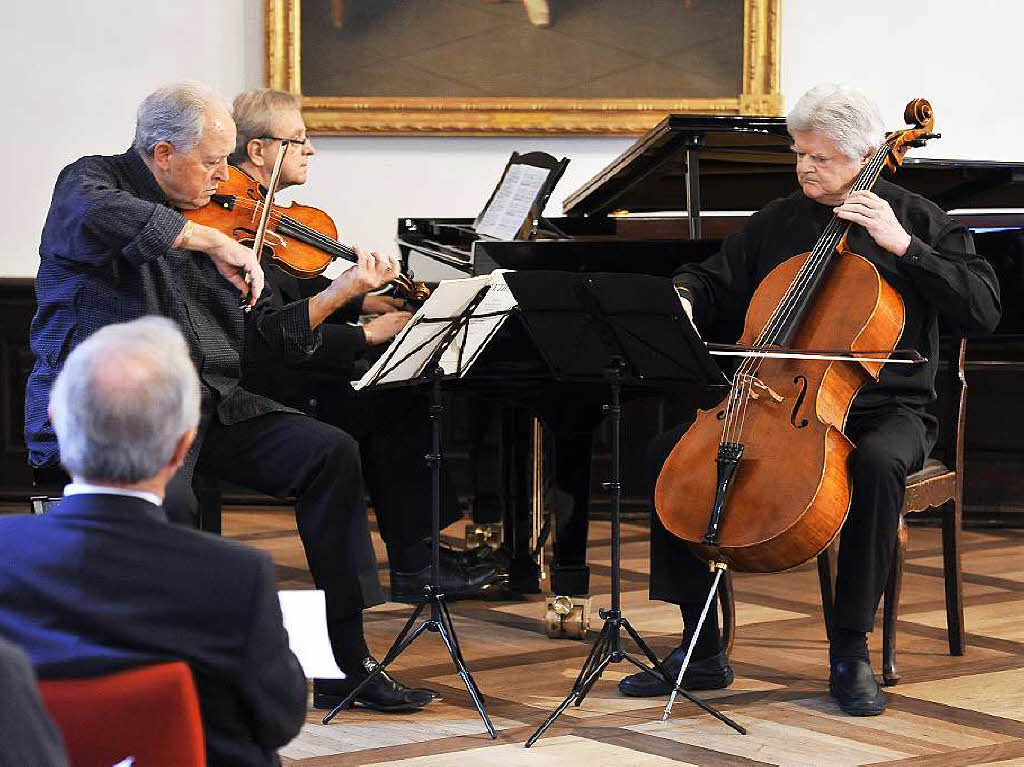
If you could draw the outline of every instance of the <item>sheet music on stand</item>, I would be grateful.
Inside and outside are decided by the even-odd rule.
[[[405,327],[395,338],[386,351],[353,386],[357,390],[372,385],[394,384],[418,378],[439,352],[438,363],[444,376],[463,377],[489,341],[500,328],[517,304],[505,280],[506,270],[499,270],[485,276],[442,281]],[[455,321],[462,322],[459,328],[452,328]]]

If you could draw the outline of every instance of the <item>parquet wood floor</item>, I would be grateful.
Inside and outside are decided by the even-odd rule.
[[[580,709],[571,708],[531,750],[521,744],[567,692],[589,649],[589,642],[548,639],[544,633],[542,596],[522,601],[466,601],[451,606],[460,640],[500,736],[495,742],[487,736],[437,636],[426,634],[399,659],[394,672],[405,682],[429,685],[441,691],[444,699],[413,715],[384,715],[358,709],[342,713],[327,727],[312,709],[301,734],[281,752],[283,764],[308,767],[383,765],[654,767],[673,765],[1024,765],[1024,534],[1020,531],[966,531],[963,562],[969,649],[964,657],[949,657],[946,647],[938,530],[918,527],[911,530],[899,633],[902,683],[889,689],[890,708],[883,716],[859,719],[843,715],[827,694],[827,646],[813,564],[779,575],[735,576],[739,630],[732,658],[737,680],[730,689],[704,695],[749,730],[742,737],[681,699],[667,724],[660,721],[663,701],[619,697],[614,684],[632,669],[611,665]],[[626,524],[623,531],[624,612],[657,652],[664,653],[677,642],[680,624],[676,608],[647,600],[647,531],[644,525]],[[225,534],[269,551],[277,562],[281,588],[311,587],[293,520],[286,510],[236,509],[225,514]],[[367,636],[373,650],[381,656],[409,613],[407,606],[388,602],[366,613]],[[593,607],[608,606],[609,529],[607,523],[594,523],[591,532]],[[873,661],[878,670],[880,630],[872,636]]]

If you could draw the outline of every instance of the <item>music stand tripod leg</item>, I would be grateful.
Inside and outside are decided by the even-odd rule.
[[[440,439],[443,404],[441,393],[442,371],[435,361],[430,367],[427,374],[432,383],[429,411],[432,428],[432,450],[424,457],[432,473],[432,517],[433,529],[431,559],[431,584],[425,587],[424,593],[382,662],[340,703],[323,720],[323,724],[328,724],[338,712],[352,703],[358,693],[428,629],[439,634],[449,653],[460,677],[463,681],[488,732],[494,740],[498,737],[492,722],[484,709],[482,696],[464,661],[444,595],[439,587],[440,503],[440,468],[441,458]],[[428,603],[430,607],[430,616],[409,633],[413,625]]]
[[[370,674],[365,678],[340,702],[323,718],[322,724],[327,725],[340,711],[349,707],[361,691],[378,675],[384,672],[391,662],[429,626],[427,621],[417,627],[407,641],[406,638],[416,620],[422,612],[426,604],[425,596],[418,604],[402,629],[397,636],[384,658]]]

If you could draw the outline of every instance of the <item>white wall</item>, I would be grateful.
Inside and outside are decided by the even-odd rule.
[[[227,95],[262,84],[262,4],[256,0],[178,0],[164,5],[127,0],[83,3],[77,0],[8,4],[0,40],[0,65],[6,76],[3,186],[0,190],[0,276],[31,276],[36,272],[38,239],[55,176],[65,164],[85,153],[120,153],[131,141],[135,106],[145,94],[163,82],[186,78],[203,79]],[[886,0],[783,0],[782,90],[790,104],[809,86],[826,79],[848,80],[871,92],[895,125],[907,100],[920,95],[932,100],[942,138],[926,151],[933,156],[1024,160],[1024,99],[1020,82],[1023,59],[1018,31],[1024,27],[1024,3],[1013,0],[936,0],[898,7]],[[324,137],[316,140],[319,157],[297,199],[327,210],[338,221],[343,241],[376,249],[391,249],[397,216],[475,216],[512,150],[540,149],[572,160],[548,211],[558,213],[562,197],[575,190],[632,142],[622,138],[508,138]]]

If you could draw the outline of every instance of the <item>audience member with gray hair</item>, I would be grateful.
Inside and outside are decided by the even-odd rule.
[[[161,505],[167,483],[181,465],[194,438],[199,420],[200,387],[184,337],[171,320],[146,316],[129,323],[106,326],[78,345],[70,354],[54,386],[50,405],[64,463],[73,478],[59,504],[43,516],[7,515],[0,517],[0,633],[26,650],[41,678],[89,675],[175,658],[189,662],[198,688],[209,764],[277,765],[276,750],[296,735],[305,716],[306,688],[301,668],[289,649],[276,592],[273,562],[267,554],[240,544],[169,523]]]
[[[61,449],[61,462],[73,478],[96,482],[134,484],[154,476],[170,463],[176,470],[195,437],[200,415],[200,385],[182,334],[169,319],[152,316],[126,324],[103,327],[75,349],[69,357],[51,392],[50,411]]]
[[[351,297],[379,287],[398,271],[395,261],[360,253],[360,262],[317,295],[281,305],[270,300],[254,252],[220,231],[188,220],[180,211],[205,206],[228,175],[226,157],[235,148],[237,130],[222,98],[197,83],[179,83],[156,90],[139,106],[135,145],[119,156],[86,156],[66,167],[58,177],[42,235],[36,291],[39,306],[29,336],[36,360],[26,388],[26,439],[33,466],[52,470],[62,461],[73,471],[131,479],[164,458],[161,430],[173,428],[169,421],[151,434],[138,434],[129,419],[95,417],[132,438],[139,455],[107,448],[100,457],[90,451],[91,434],[71,437],[64,457],[50,414],[51,392],[70,352],[108,325],[156,314],[171,319],[182,330],[200,379],[200,435],[166,488],[162,509],[173,519],[191,525],[195,503],[191,485],[194,470],[294,503],[297,525],[315,585],[325,592],[331,644],[339,665],[354,679],[365,678],[376,665],[364,639],[362,609],[383,602],[365,503],[358,445],[349,435],[245,387],[241,379],[243,344],[255,335],[278,357],[299,364],[323,346],[322,322]],[[410,689],[385,674],[372,681],[360,702],[390,711],[419,709],[435,697],[430,691]],[[53,416],[75,425],[77,417],[58,405]],[[250,312],[244,312],[239,300],[246,291]],[[71,396],[89,399],[90,393],[72,392]],[[145,403],[159,407],[156,394]]]
[[[879,379],[863,385],[854,400],[843,431],[855,446],[849,461],[852,496],[848,517],[841,531],[833,624],[830,628],[830,691],[842,710],[857,717],[881,714],[888,704],[871,670],[866,641],[892,565],[907,474],[919,469],[935,442],[936,423],[925,407],[934,398],[940,317],[949,332],[970,335],[991,332],[1001,316],[998,283],[990,264],[976,254],[970,232],[949,218],[938,206],[887,181],[879,180],[871,189],[852,191],[855,181],[884,138],[883,123],[871,98],[847,85],[822,84],[800,97],[787,119],[800,189],[787,197],[773,201],[749,219],[743,230],[725,239],[719,252],[701,264],[685,265],[673,278],[681,297],[705,337],[714,325],[742,327],[745,313],[758,284],[781,262],[811,250],[834,217],[850,224],[848,250],[866,259],[902,298],[906,316],[898,348],[918,351],[927,362],[914,366],[884,366]],[[677,675],[711,585],[709,570],[652,515],[651,598],[679,604],[683,619],[683,642],[664,661],[671,675]],[[724,688],[734,677],[719,641],[717,618],[713,610],[697,636],[693,660],[682,678],[687,689]],[[628,676],[619,685],[624,695],[640,697],[668,694],[668,685],[647,672]],[[689,427],[689,422],[659,436],[652,447],[652,475],[656,477],[672,448]]]

